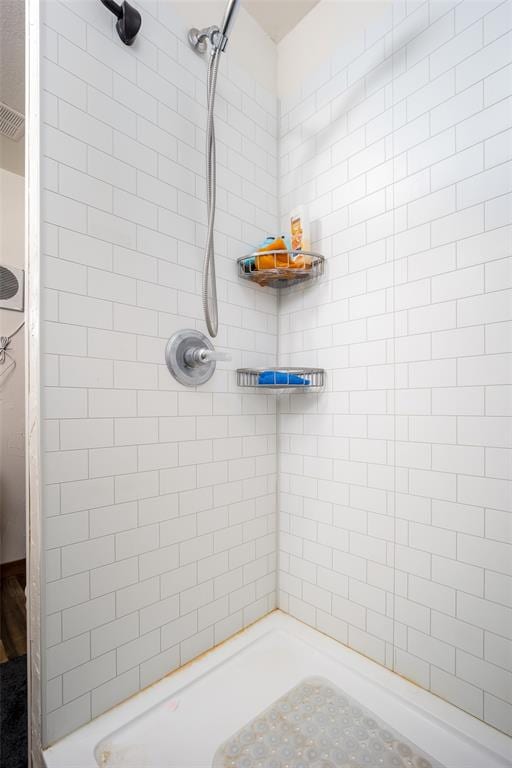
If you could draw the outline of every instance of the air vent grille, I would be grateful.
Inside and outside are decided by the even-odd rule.
[[[10,299],[15,296],[19,289],[19,283],[17,278],[13,272],[5,267],[0,266],[0,300],[5,300]]]
[[[0,133],[15,141],[19,140],[24,135],[24,116],[20,113],[1,102],[0,103]]]
[[[24,270],[18,268],[5,265],[0,265],[0,310],[4,309],[18,311],[23,311],[24,303]]]

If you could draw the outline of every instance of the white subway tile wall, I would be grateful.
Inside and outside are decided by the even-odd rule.
[[[113,16],[98,2],[42,2],[42,174],[43,386],[46,580],[45,739],[49,744],[275,608],[276,511],[275,507],[276,433],[275,398],[260,394],[246,396],[236,389],[233,367],[274,364],[277,346],[277,296],[238,283],[233,260],[277,228],[277,98],[259,85],[252,72],[241,71],[227,55],[221,62],[217,101],[218,177],[217,251],[221,325],[216,347],[233,355],[208,384],[190,392],[173,380],[164,364],[165,342],[174,331],[185,327],[204,329],[200,293],[206,193],[204,173],[206,61],[187,48],[185,23],[173,14],[167,2],[138,2],[143,15],[142,31],[133,47],[126,50],[115,33]],[[262,33],[252,38],[255,68],[270,44]]]
[[[191,392],[173,382],[163,362],[164,343],[179,327],[203,328],[200,293],[204,217],[205,65],[185,44],[186,27],[164,0],[141,2],[145,26],[129,51],[118,41],[112,19],[98,3],[43,1],[42,202],[44,493],[46,566],[45,739],[51,743],[260,617],[276,605],[276,545],[279,541],[279,607],[510,734],[512,651],[512,343],[512,171],[511,2],[397,2],[374,26],[341,50],[280,103],[228,57],[222,61],[218,97],[218,271],[221,323],[217,346],[233,355],[206,386]],[[275,229],[297,203],[309,207],[314,247],[327,256],[327,274],[318,284],[280,296],[237,282],[234,259]],[[280,363],[324,366],[329,373],[326,392],[282,398],[242,394],[234,385],[233,367],[274,364],[278,350]],[[252,40],[254,66],[270,52],[264,36]],[[279,535],[276,540],[276,434],[279,430]]]
[[[290,210],[301,203],[309,207],[314,248],[328,256],[326,277],[311,289],[281,296],[279,351],[282,364],[319,365],[328,369],[328,391],[316,397],[293,396],[280,400],[279,605],[285,610],[511,735],[512,671],[512,293],[512,163],[512,3],[508,2],[397,2],[348,52],[346,45],[281,102],[280,165],[282,227]]]

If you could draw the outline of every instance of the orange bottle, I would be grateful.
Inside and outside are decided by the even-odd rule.
[[[283,238],[279,237],[272,242],[258,250],[255,259],[256,270],[264,270],[287,267],[290,266],[290,259],[286,244]],[[265,253],[269,251],[279,251],[282,253]]]

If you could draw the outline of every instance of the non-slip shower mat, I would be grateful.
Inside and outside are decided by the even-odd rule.
[[[304,680],[284,695],[219,747],[214,758],[212,768],[443,768],[443,766],[381,720],[355,700],[326,680],[319,677],[311,677]]]

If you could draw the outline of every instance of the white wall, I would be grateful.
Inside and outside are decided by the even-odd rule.
[[[280,605],[287,611],[506,732],[512,733],[512,485],[511,480],[512,414],[512,258],[512,5],[491,0],[483,3],[457,2],[394,3],[393,12],[335,51],[329,62],[313,71],[282,100],[280,163],[282,213],[302,202],[310,209],[315,247],[328,257],[326,278],[309,290],[283,295],[280,306],[280,362],[327,367],[328,391],[321,396],[283,399],[280,417]],[[322,28],[309,28],[310,38],[319,39]],[[293,49],[294,32],[285,41]]]
[[[0,366],[0,563],[11,562],[25,557],[25,466],[24,435],[25,431],[24,390],[24,333],[22,329],[12,340],[5,363]],[[0,263],[24,269],[24,180],[23,176],[0,167]],[[23,320],[25,313],[0,309],[0,335],[5,336],[12,334]],[[17,143],[4,139],[1,156],[2,165],[9,165],[11,158],[17,159],[19,152]]]
[[[364,34],[365,28],[384,16],[391,6],[391,0],[321,0],[278,44],[277,80],[278,94],[284,101],[299,88],[307,88],[309,76],[321,69],[329,71],[331,58],[335,51],[348,50],[356,44]]]
[[[24,140],[14,141],[0,133],[0,167],[20,176],[24,176]]]
[[[276,296],[238,282],[233,260],[276,228],[276,97],[255,80],[259,56],[269,54],[264,33],[252,37],[254,70],[244,71],[228,55],[222,60],[218,91],[218,189],[217,247],[221,329],[215,346],[232,354],[232,362],[220,364],[213,379],[196,391],[177,384],[164,366],[164,350],[168,337],[178,328],[204,328],[200,292],[205,224],[204,144],[205,140],[205,62],[186,46],[186,27],[167,2],[140,2],[144,26],[133,48],[124,48],[113,29],[113,18],[98,1],[64,3],[42,2],[43,220],[42,275],[44,287],[43,336],[44,497],[46,570],[44,669],[45,685],[45,741],[51,743],[263,615],[275,606],[275,400],[264,395],[244,395],[236,390],[234,369],[243,364],[271,365],[276,357]]]

